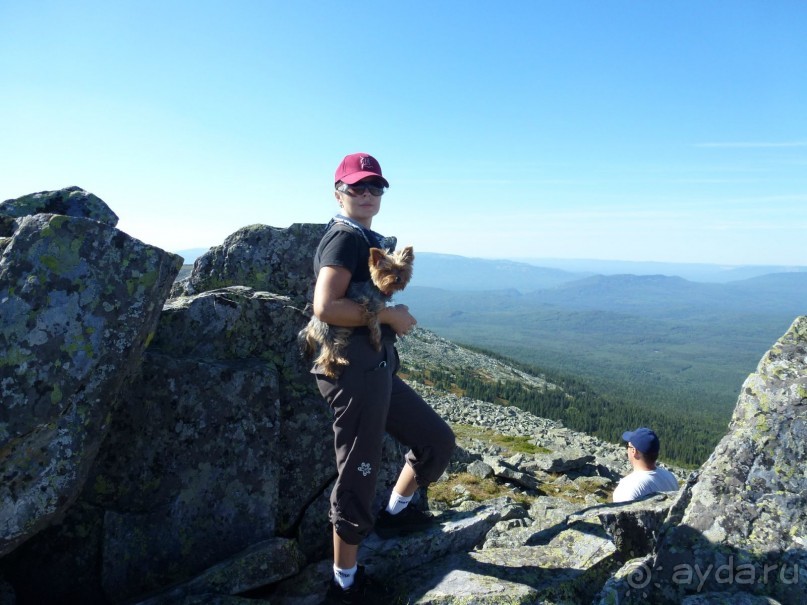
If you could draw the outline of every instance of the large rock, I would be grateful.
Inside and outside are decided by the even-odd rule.
[[[800,317],[763,358],[756,371],[745,381],[728,432],[701,470],[698,479],[684,488],[662,532],[658,552],[639,569],[641,577],[649,580],[638,589],[637,573],[609,586],[601,602],[631,602],[678,603],[691,596],[707,593],[752,593],[771,597],[784,603],[807,603],[807,476],[804,469],[807,462],[807,317]]]
[[[82,598],[101,592],[114,602],[140,597],[176,583],[186,583],[190,590],[201,588],[193,578],[254,544],[280,535],[294,536],[301,512],[329,483],[334,475],[329,412],[322,402],[296,346],[296,331],[307,321],[300,311],[290,306],[288,298],[239,286],[171,300],[166,304],[150,346],[139,369],[121,395],[121,402],[79,501],[81,507],[102,512],[93,518],[69,516],[61,528],[60,539],[67,549],[94,563],[95,576],[84,577]],[[48,577],[47,585],[60,584],[81,566],[75,559],[53,559],[46,542],[36,541],[16,557],[12,572],[19,579],[35,561],[49,563],[38,577]],[[53,597],[26,581],[23,588],[39,601]],[[324,535],[327,518],[322,515],[320,534]],[[75,537],[85,534],[83,544]]]
[[[168,300],[140,367],[121,394],[122,404],[112,418],[110,429],[79,499],[59,528],[32,542],[5,565],[21,593],[31,601],[53,600],[70,593],[69,577],[82,577],[80,601],[101,593],[114,602],[139,598],[179,582],[193,593],[206,585],[194,578],[257,543],[279,537],[295,540],[295,548],[311,557],[322,557],[330,547],[326,497],[335,476],[330,411],[317,391],[306,360],[301,357],[296,335],[309,319],[294,300],[306,292],[290,291],[291,297],[240,286],[231,286]],[[379,492],[393,484],[403,460],[403,449],[386,439]],[[297,241],[295,231],[274,230],[270,245],[308,255],[303,263],[310,275],[314,248]],[[74,557],[56,557],[50,547],[56,540]],[[249,250],[250,255],[271,257],[270,250]],[[230,251],[230,260],[240,267],[236,252]],[[287,565],[281,557],[268,567]],[[263,583],[277,581],[264,572]],[[259,583],[260,569],[251,575]]]
[[[132,238],[110,226],[93,220],[50,214],[38,214],[17,219],[13,237],[0,258],[0,388],[3,392],[0,407],[0,555],[7,553],[64,514],[80,492],[109,424],[121,386],[139,365],[141,355],[152,334],[170,286],[181,265],[181,259]]]
[[[671,507],[675,493],[656,493],[633,502],[623,503],[615,503],[592,508],[570,517],[570,522],[589,520],[595,515],[614,543],[618,554],[624,560],[632,559],[652,553],[655,549],[660,531]]]
[[[0,216],[17,218],[39,214],[56,214],[80,218],[88,218],[115,227],[118,222],[118,217],[100,198],[78,187],[74,186],[54,191],[44,191],[0,202]],[[12,234],[0,232],[0,235],[10,236]]]
[[[278,456],[279,417],[278,382],[276,369],[264,363],[235,363],[178,359],[151,352],[144,359],[142,372],[124,399],[124,407],[117,415],[82,498],[105,511],[102,548],[102,583],[107,594],[116,602],[189,578],[261,540],[275,537],[278,502],[278,466],[272,463]]]
[[[254,439],[245,444],[261,453],[265,464],[271,464],[284,480],[283,498],[277,501],[274,509],[276,528],[284,533],[294,529],[307,503],[326,488],[335,475],[331,426],[331,413],[316,389],[307,361],[301,357],[296,335],[308,319],[288,297],[235,286],[207,292],[196,296],[172,299],[167,303],[150,350],[175,358],[262,365],[273,372],[276,381],[271,398],[255,398],[249,403],[257,414],[266,414],[276,406],[272,416],[276,432],[271,444]],[[217,405],[212,398],[198,398],[195,403],[202,406]],[[191,399],[187,392],[177,398]]]
[[[545,472],[556,473],[564,473],[573,470],[580,469],[595,460],[595,456],[586,451],[581,448],[567,448],[559,451],[554,451],[550,454],[544,454],[536,456],[536,467]]]
[[[314,278],[312,261],[314,252],[324,232],[325,225],[315,224],[295,224],[285,229],[258,224],[242,228],[226,238],[222,245],[214,247],[195,261],[191,276],[176,284],[171,296],[189,295],[230,286],[246,286],[256,290],[273,292],[292,297],[299,304],[309,300],[313,290]]]
[[[258,542],[238,554],[215,565],[190,581],[172,588],[160,594],[139,602],[138,605],[173,605],[177,603],[192,603],[207,604],[216,602],[224,596],[244,593],[284,579],[297,574],[304,559],[294,540],[275,538],[269,540]]]
[[[509,548],[495,548],[454,554],[422,566],[399,578],[396,583],[402,593],[407,595],[407,602],[425,605],[463,605],[471,603],[478,605],[557,603],[589,603],[598,587],[614,566],[613,554],[614,547],[602,530],[569,528],[559,533],[544,545]]]

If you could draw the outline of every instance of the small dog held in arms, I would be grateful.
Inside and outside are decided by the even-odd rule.
[[[345,296],[364,306],[364,321],[370,332],[370,339],[376,350],[381,350],[381,331],[377,314],[388,304],[395,293],[404,289],[411,279],[413,269],[414,255],[412,246],[408,246],[399,251],[390,253],[379,248],[370,248],[369,265],[371,281],[351,284]],[[349,363],[343,352],[354,329],[329,325],[312,316],[308,324],[299,334],[305,353],[310,356],[318,347],[319,353],[314,361],[328,377],[336,378]]]

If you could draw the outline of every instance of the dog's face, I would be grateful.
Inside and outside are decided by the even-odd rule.
[[[372,281],[381,292],[388,296],[393,293],[404,289],[411,279],[413,269],[414,255],[412,246],[408,246],[391,254],[379,248],[370,248],[369,267]]]

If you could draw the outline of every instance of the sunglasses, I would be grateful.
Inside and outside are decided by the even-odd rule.
[[[380,196],[384,194],[385,190],[383,186],[377,183],[359,183],[350,185],[343,183],[337,187],[337,191],[344,193],[352,197],[357,197],[367,192],[374,196]]]

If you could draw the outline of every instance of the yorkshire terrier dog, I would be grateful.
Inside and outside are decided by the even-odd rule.
[[[345,296],[364,307],[364,322],[370,331],[370,339],[376,350],[381,350],[381,330],[377,314],[388,304],[395,293],[404,289],[411,279],[413,268],[414,255],[412,246],[408,246],[399,251],[390,253],[378,248],[371,248],[369,259],[370,281],[351,284]],[[349,363],[343,352],[354,329],[329,325],[312,316],[308,324],[299,334],[299,338],[306,354],[311,355],[318,347],[319,353],[314,361],[328,377],[336,378]]]

